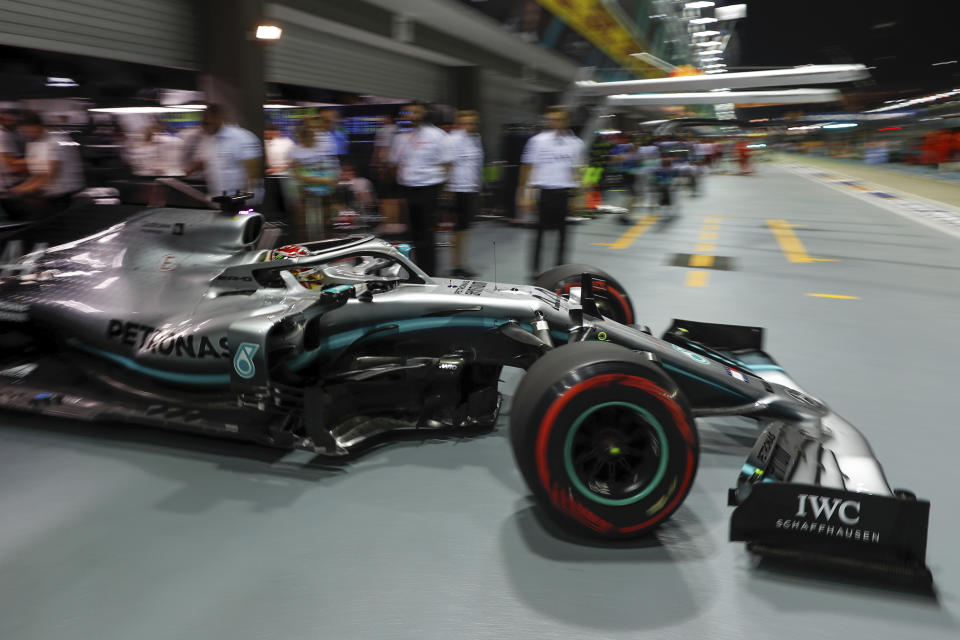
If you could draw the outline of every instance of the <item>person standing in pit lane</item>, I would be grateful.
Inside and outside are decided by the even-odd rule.
[[[204,112],[201,127],[203,134],[198,143],[195,158],[184,173],[190,175],[202,166],[209,196],[215,197],[224,193],[232,194],[238,191],[254,193],[254,198],[248,204],[259,204],[263,197],[262,174],[262,148],[259,138],[250,131],[233,124],[225,124],[225,109],[220,104],[208,104]]]
[[[467,231],[471,225],[478,205],[478,195],[482,182],[483,160],[483,146],[478,132],[479,120],[477,112],[472,110],[464,110],[457,113],[456,128],[447,138],[450,149],[450,155],[452,163],[447,190],[454,194],[454,211],[456,216],[454,230],[452,277],[473,278],[477,275],[463,266],[463,255],[466,247]]]
[[[266,171],[267,175],[282,175],[288,172],[290,161],[290,153],[295,145],[294,141],[285,135],[272,122],[267,122],[264,128],[265,146],[265,152],[267,167]]]
[[[339,162],[343,162],[349,154],[349,138],[346,132],[343,128],[341,114],[339,110],[330,107],[322,109],[318,116],[320,120],[325,122],[323,133],[330,137],[334,152],[337,157]]]
[[[28,177],[8,190],[5,197],[0,203],[0,208],[15,220],[34,220],[68,209],[73,195],[84,188],[83,166],[77,143],[47,127],[37,113],[26,111],[21,116],[18,129],[26,142],[26,161]]]
[[[0,194],[23,179],[26,168],[24,157],[26,146],[25,142],[17,129],[17,124],[19,120],[19,114],[11,108],[2,108],[0,112]]]
[[[396,178],[389,163],[390,150],[397,132],[397,128],[392,115],[387,115],[382,118],[382,123],[376,132],[370,166],[373,172],[378,200],[379,213],[384,217],[384,230],[394,227],[399,224],[401,204],[396,183]]]
[[[584,164],[584,143],[569,130],[569,116],[564,108],[556,106],[549,108],[545,114],[548,130],[537,134],[527,141],[521,159],[521,168],[517,194],[518,207],[530,211],[533,207],[533,199],[528,195],[527,186],[534,187],[539,191],[539,200],[536,232],[531,265],[533,278],[539,273],[540,255],[544,230],[556,230],[559,235],[556,264],[565,263],[566,218],[573,204],[575,191],[580,181],[579,170]]]
[[[446,142],[447,134],[426,121],[427,111],[426,104],[415,102],[405,107],[404,112],[412,128],[409,132],[397,134],[390,152],[390,163],[397,167],[397,183],[403,189],[406,199],[411,236],[416,254],[417,265],[430,275],[435,275],[436,268],[435,217],[440,190],[448,175],[451,162],[450,147]]]
[[[339,181],[340,166],[332,139],[328,134],[330,122],[322,114],[316,122],[306,119],[299,125],[296,136],[296,145],[290,150],[290,163],[291,171],[299,187],[299,205],[293,228],[294,240],[301,241],[302,237],[311,242],[330,238],[333,232],[333,211],[331,197]]]

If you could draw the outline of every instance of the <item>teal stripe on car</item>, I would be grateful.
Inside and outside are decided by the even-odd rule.
[[[87,345],[75,340],[68,340],[68,343],[85,352],[111,361],[131,371],[145,375],[162,381],[195,386],[230,386],[230,374],[198,374],[168,371],[145,366],[130,358],[101,349]]]
[[[322,338],[317,349],[305,352],[290,359],[286,366],[292,371],[297,371],[309,365],[324,352],[337,350],[348,346],[365,335],[377,329],[385,329],[396,324],[396,332],[402,333],[449,328],[469,328],[494,329],[510,321],[510,319],[467,316],[447,316],[443,317],[421,317],[382,322],[371,326],[331,334]],[[568,333],[551,330],[551,336],[561,340],[567,340]],[[529,324],[519,323],[526,330],[532,332],[532,328]]]
[[[747,369],[751,371],[785,371],[782,367],[772,364],[749,364],[741,362],[742,366]]]

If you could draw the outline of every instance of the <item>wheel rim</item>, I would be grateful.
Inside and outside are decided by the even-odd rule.
[[[564,446],[564,460],[567,474],[575,488],[587,499],[609,506],[625,506],[646,498],[657,486],[665,476],[669,455],[668,445],[662,425],[648,410],[631,403],[618,401],[603,403],[592,407],[578,417],[567,434]]]
[[[625,317],[623,311],[618,303],[602,293],[598,295],[595,291],[595,298],[597,306],[602,315],[621,323],[625,321]]]
[[[599,282],[595,278],[593,289],[593,296],[598,308],[602,315],[615,321],[621,323],[632,323],[632,318],[629,309],[625,308],[625,302],[620,300],[617,296],[612,294],[612,289],[608,283],[604,282]],[[555,291],[558,295],[569,293],[570,289],[576,286],[580,286],[580,282],[578,278],[575,282],[566,282]]]

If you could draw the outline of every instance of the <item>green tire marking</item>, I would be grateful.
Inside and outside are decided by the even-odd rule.
[[[620,401],[613,401],[600,404],[590,408],[576,419],[566,437],[564,445],[564,459],[565,469],[574,487],[587,498],[594,501],[607,506],[625,506],[636,503],[649,495],[665,476],[669,454],[669,448],[664,431],[659,421],[647,410],[634,404]],[[627,498],[617,499],[604,498],[591,491],[581,482],[574,469],[572,456],[573,438],[585,419],[593,413],[608,406],[625,406],[642,415],[655,430],[661,447],[661,456],[657,471],[648,486],[635,496]]]

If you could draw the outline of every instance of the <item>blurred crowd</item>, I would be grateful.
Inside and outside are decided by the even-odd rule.
[[[778,143],[778,149],[789,152],[861,161],[870,164],[884,164],[891,163],[935,169],[941,172],[960,173],[960,128],[926,129],[903,126],[882,127],[873,135],[857,134],[813,137],[809,135],[798,141],[790,140]]]
[[[482,183],[484,161],[477,112],[463,111],[442,129],[429,123],[427,105],[415,103],[383,118],[368,156],[361,159],[368,175],[360,175],[337,109],[325,108],[297,117],[295,126],[283,131],[271,119],[265,122],[263,143],[254,133],[228,121],[222,105],[206,104],[198,124],[173,128],[170,122],[149,119],[140,127],[122,126],[116,118],[76,128],[47,115],[46,120],[34,111],[6,108],[0,112],[0,221],[25,222],[40,220],[69,208],[77,195],[123,182],[148,184],[157,178],[175,179],[185,192],[210,200],[219,195],[252,192],[251,204],[280,211],[287,224],[288,240],[300,242],[320,241],[340,232],[380,224],[388,232],[404,231],[416,247],[419,261],[429,272],[434,272],[438,203],[443,195],[454,223],[454,272],[464,275],[471,274],[462,263],[467,231],[473,220]],[[102,158],[105,148],[114,152],[109,163]]]
[[[540,271],[544,238],[553,232],[557,237],[554,265],[566,262],[567,226],[571,215],[599,207],[606,191],[629,191],[624,221],[636,206],[672,207],[674,187],[686,185],[694,196],[706,170],[752,173],[751,145],[745,142],[643,134],[600,136],[588,150],[571,129],[568,113],[556,106],[544,112],[542,132],[526,136],[512,181],[500,173],[485,172],[484,142],[479,134],[480,114],[467,110],[457,112],[450,122],[433,125],[428,105],[414,102],[381,117],[365,157],[353,153],[337,108],[324,108],[299,115],[282,128],[268,118],[262,141],[250,131],[229,122],[223,106],[209,103],[188,126],[173,127],[171,122],[146,118],[136,128],[100,118],[82,130],[26,110],[6,109],[0,112],[0,215],[10,221],[33,221],[67,209],[78,194],[118,184],[117,178],[136,184],[152,184],[155,178],[172,179],[199,198],[211,199],[224,193],[249,192],[260,210],[280,210],[289,242],[311,242],[358,230],[373,231],[411,241],[418,264],[430,274],[437,274],[437,228],[449,229],[451,276],[472,277],[476,275],[466,263],[468,232],[482,207],[498,214],[507,222],[533,227],[530,267],[533,276]],[[490,181],[499,183],[494,197]],[[112,148],[113,155],[97,152]]]

